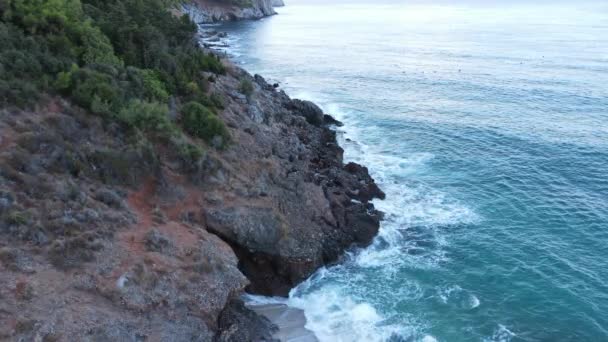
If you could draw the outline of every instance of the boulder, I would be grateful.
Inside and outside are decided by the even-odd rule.
[[[315,126],[321,126],[324,122],[324,114],[320,107],[310,101],[306,101],[295,99],[291,101],[290,107],[297,115],[301,115],[305,118],[307,122]]]
[[[222,312],[219,318],[219,328],[221,332],[216,339],[217,342],[244,342],[257,341],[280,342],[272,338],[272,333],[276,331],[277,327],[272,324],[267,318],[257,314],[245,306],[242,300],[233,298]]]
[[[271,208],[249,207],[230,207],[206,211],[206,221],[209,229],[220,236],[225,240],[235,243],[249,250],[267,253],[274,253],[278,243],[287,228],[283,218],[279,215]]]
[[[324,124],[329,125],[334,125],[338,127],[342,127],[343,125],[343,123],[338,120],[336,120],[333,116],[326,114],[324,116]]]

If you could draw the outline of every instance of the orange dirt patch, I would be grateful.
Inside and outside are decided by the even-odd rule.
[[[189,188],[191,189],[187,189],[184,199],[180,201],[176,204],[164,207],[163,208],[167,215],[170,220],[180,221],[183,213],[190,212],[195,213],[197,222],[201,222],[202,194],[201,190]]]
[[[148,179],[144,184],[140,190],[129,193],[128,200],[129,206],[137,216],[138,222],[129,230],[119,234],[119,240],[123,242],[127,247],[127,250],[137,253],[143,253],[142,239],[145,234],[152,229],[153,224],[152,213],[153,208],[152,203],[156,185],[153,179]]]
[[[145,245],[146,235],[154,228],[171,239],[174,245],[181,249],[194,248],[202,237],[197,229],[181,222],[181,214],[186,211],[194,212],[201,216],[200,212],[202,192],[193,186],[188,186],[186,194],[182,199],[161,208],[167,218],[166,222],[159,222],[154,220],[154,212],[160,202],[156,195],[156,184],[152,177],[145,182],[141,188],[129,194],[127,201],[131,209],[137,217],[138,221],[129,229],[119,233],[117,237],[119,244],[127,252],[125,257],[111,274],[114,281],[134,264],[141,261],[150,262],[158,267],[170,269],[171,259],[157,253],[147,251]],[[173,184],[183,184],[184,180],[175,175],[168,175]]]

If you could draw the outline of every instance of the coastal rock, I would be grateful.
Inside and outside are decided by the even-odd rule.
[[[255,341],[278,342],[280,341],[275,339],[271,335],[278,329],[268,319],[263,316],[257,314],[253,311],[246,307],[242,300],[238,299],[230,301],[220,316],[218,323],[221,333],[216,339],[216,342],[248,342]]]
[[[244,80],[248,80],[260,87],[247,100],[249,106],[254,105],[264,116],[263,124],[236,98],[226,103],[226,108],[220,115],[226,122],[234,123],[233,137],[235,143],[218,158],[226,166],[223,181],[206,185],[206,190],[215,194],[216,199],[202,210],[208,230],[219,236],[231,246],[239,259],[239,268],[251,282],[247,288],[249,292],[268,295],[287,295],[291,288],[308,277],[319,267],[337,261],[344,252],[353,245],[364,246],[370,243],[377,232],[381,215],[370,202],[374,198],[383,198],[384,194],[377,186],[365,167],[355,164],[343,165],[343,149],[338,145],[335,132],[327,127],[331,121],[316,104],[308,101],[292,100],[283,92],[276,92],[261,76],[252,77],[229,61],[225,61],[229,75],[218,77],[211,90],[217,93],[230,92]]]
[[[283,0],[272,0],[272,6],[275,7],[281,7],[285,6],[285,4]]]
[[[215,0],[193,0],[188,4],[183,6],[183,11],[189,15],[197,23],[212,23],[222,21],[231,21],[247,19],[258,19],[276,14],[273,8],[272,0],[251,0],[243,5],[238,5],[232,2],[223,0],[219,1]]]
[[[285,220],[271,208],[241,207],[230,207],[217,210],[210,210],[206,212],[206,222],[210,230],[224,239],[230,242],[248,250],[253,250],[265,253],[272,253],[276,248],[279,241],[282,237],[282,231],[287,230]]]
[[[324,114],[322,110],[315,104],[313,102],[294,99],[291,103],[290,107],[298,114],[306,118],[307,122],[313,125],[318,126],[324,123]]]

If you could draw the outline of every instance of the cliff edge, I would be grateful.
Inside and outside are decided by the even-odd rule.
[[[248,19],[258,19],[276,14],[274,10],[276,0],[192,0],[189,4],[184,6],[185,12],[187,12],[196,23],[212,23],[222,21],[230,21]]]

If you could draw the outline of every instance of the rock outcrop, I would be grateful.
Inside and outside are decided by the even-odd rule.
[[[133,341],[151,340],[168,341],[244,341],[268,339],[272,324],[244,308],[238,297],[244,292],[282,296],[320,267],[337,261],[347,248],[369,244],[377,232],[381,215],[370,201],[384,196],[364,167],[353,163],[345,165],[335,132],[326,125],[335,122],[313,103],[291,99],[259,76],[254,77],[226,60],[227,74],[219,76],[200,75],[209,81],[209,94],[222,99],[224,109],[217,115],[228,125],[232,142],[224,151],[207,146],[203,155],[191,155],[128,134],[124,128],[104,121],[59,98],[49,98],[34,111],[2,109],[0,117],[0,339],[24,340]],[[245,95],[242,84],[251,84]]]
[[[285,4],[283,0],[272,0],[272,6],[275,7],[281,7],[285,6]]]
[[[270,295],[286,295],[293,286],[306,278],[322,265],[336,261],[348,246],[369,244],[377,232],[381,215],[370,202],[374,198],[383,198],[384,194],[375,184],[365,168],[352,163],[345,166],[342,161],[343,150],[337,145],[335,132],[325,126],[323,112],[313,103],[291,99],[281,91],[277,91],[259,76],[253,78],[238,67],[229,65],[231,77],[221,77],[212,86],[214,91],[230,95],[229,103],[222,115],[228,125],[235,128],[232,133],[239,146],[222,154],[215,163],[222,180],[205,188],[215,200],[204,208],[205,221],[209,230],[231,245],[239,258],[239,267],[251,282],[247,290],[256,293]],[[233,91],[244,80],[254,85],[254,92],[247,98]]]
[[[184,12],[189,14],[192,19],[197,23],[212,23],[222,21],[230,21],[248,19],[258,19],[276,14],[273,8],[273,0],[252,0],[242,1],[220,0],[193,0],[184,6]]]

